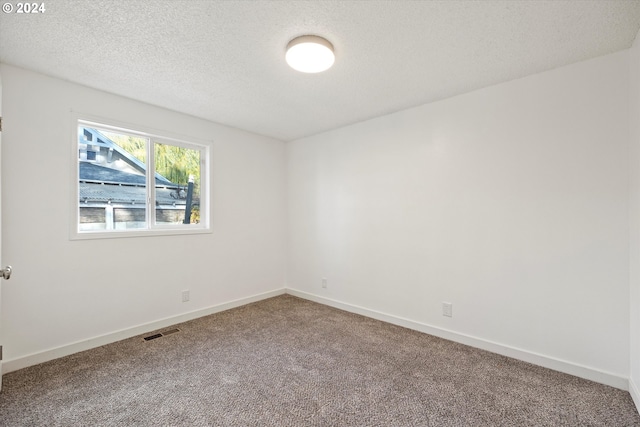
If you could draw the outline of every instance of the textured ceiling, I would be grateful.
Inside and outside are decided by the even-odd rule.
[[[0,61],[221,123],[287,141],[524,76],[630,47],[640,26],[640,1],[631,1],[267,1],[175,1],[58,0],[45,2],[46,10],[43,14],[0,13]],[[335,45],[336,63],[328,72],[314,75],[298,73],[284,63],[284,49],[290,39],[305,34],[321,34]]]

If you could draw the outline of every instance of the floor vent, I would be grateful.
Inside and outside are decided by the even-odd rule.
[[[181,331],[178,329],[172,329],[166,331],[145,337],[144,338],[145,341],[148,341],[156,339],[161,337],[179,332]]]
[[[153,335],[145,337],[144,338],[145,341],[149,341],[154,339],[159,338],[163,336],[162,334],[157,334]]]

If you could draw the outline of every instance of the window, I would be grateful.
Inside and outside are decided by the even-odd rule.
[[[209,232],[207,186],[209,173],[208,166],[208,146],[147,133],[81,120],[77,120],[77,143],[74,152],[77,170],[77,190],[74,202],[76,215],[73,234],[74,238],[129,236],[135,235],[196,233]]]

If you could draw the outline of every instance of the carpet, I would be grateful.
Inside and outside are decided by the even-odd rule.
[[[173,326],[181,331],[148,341],[139,336],[6,374],[0,398],[0,426],[495,426],[640,426],[640,418],[628,392],[333,308],[288,295],[283,295]]]

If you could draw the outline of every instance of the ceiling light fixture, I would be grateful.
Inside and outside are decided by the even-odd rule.
[[[292,39],[287,46],[286,57],[287,63],[294,69],[301,72],[310,73],[316,73],[324,71],[331,67],[335,61],[335,57],[332,44],[324,38],[313,35],[306,35]]]

